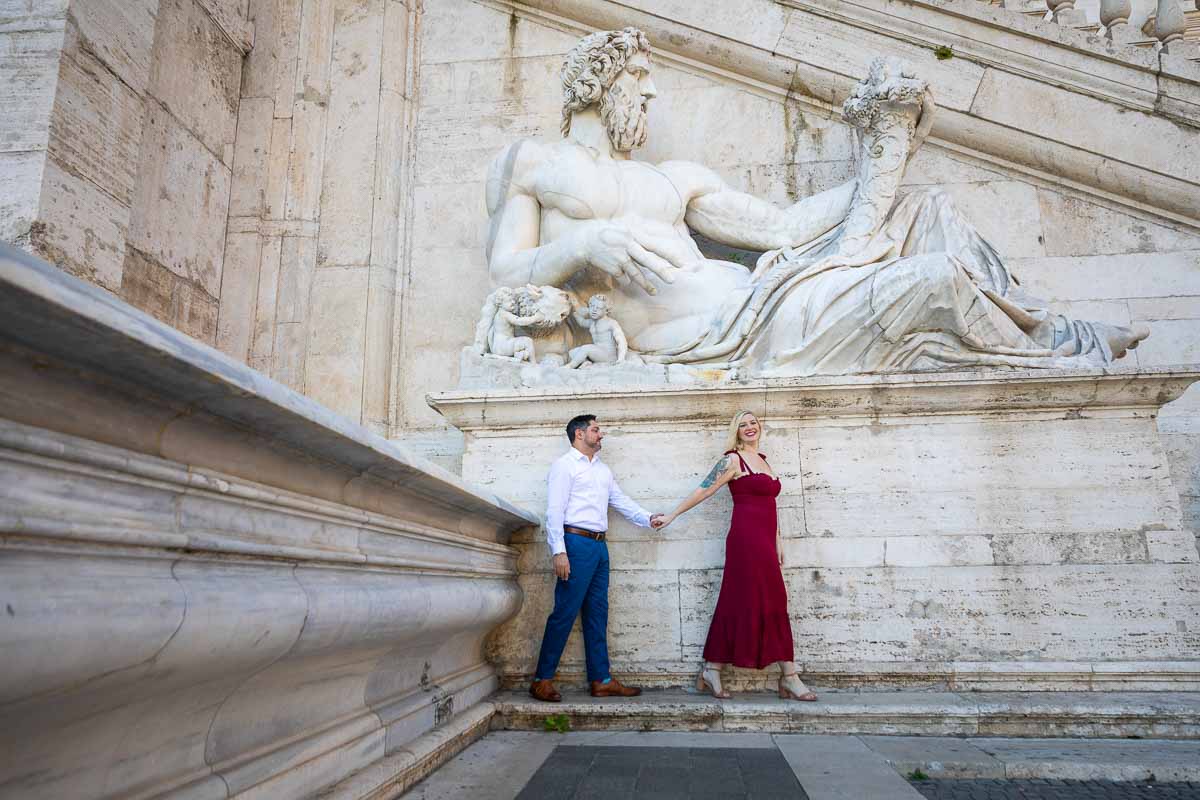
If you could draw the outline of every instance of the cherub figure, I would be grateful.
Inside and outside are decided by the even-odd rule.
[[[527,336],[516,336],[516,327],[533,325],[542,321],[542,315],[518,316],[519,306],[516,291],[508,287],[502,287],[489,294],[481,310],[481,317],[477,326],[474,344],[475,352],[481,355],[488,353],[515,358],[520,361],[535,362],[533,339]]]
[[[596,294],[591,297],[586,306],[576,310],[574,317],[577,323],[591,332],[593,343],[574,348],[569,352],[570,360],[566,366],[570,368],[577,368],[588,362],[601,364],[618,363],[625,360],[628,350],[626,337],[619,323],[608,315],[613,305],[605,294]]]

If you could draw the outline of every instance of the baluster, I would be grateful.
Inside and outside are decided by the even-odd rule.
[[[1086,24],[1086,16],[1083,11],[1075,9],[1075,0],[1046,0],[1046,4],[1053,16],[1053,21],[1061,25],[1072,27],[1078,27]]]
[[[1132,10],[1131,0],[1101,0],[1100,9],[1100,20],[1105,29],[1105,36],[1110,40],[1122,41],[1129,38],[1129,20]]]
[[[1186,28],[1186,21],[1179,0],[1158,0],[1155,18],[1154,35],[1161,45],[1163,50],[1170,52],[1173,43],[1182,41],[1184,32]]]

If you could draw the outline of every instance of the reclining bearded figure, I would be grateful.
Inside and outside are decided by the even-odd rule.
[[[629,350],[648,362],[737,369],[738,376],[786,376],[961,368],[965,366],[1090,367],[1107,365],[1145,337],[1148,331],[1068,319],[1025,294],[994,251],[940,190],[917,190],[897,200],[905,166],[929,130],[935,108],[929,88],[898,61],[877,59],[842,108],[847,123],[858,129],[861,145],[856,179],[782,209],[730,187],[712,171],[696,163],[670,161],[655,165],[629,158],[647,138],[647,105],[655,95],[646,36],[635,28],[589,34],[568,53],[563,68],[562,141],[547,144],[523,139],[507,148],[493,163],[486,188],[491,223],[487,256],[492,280],[499,286],[554,285],[583,299],[600,292],[612,298],[611,314],[627,337]],[[729,246],[764,252],[755,268],[704,258],[689,230]]]

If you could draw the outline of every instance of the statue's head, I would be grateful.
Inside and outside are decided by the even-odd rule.
[[[600,319],[607,315],[611,309],[611,302],[607,296],[603,294],[597,294],[590,297],[587,305],[589,317],[594,320]]]
[[[564,138],[569,134],[573,115],[597,104],[614,150],[628,152],[644,144],[647,134],[647,104],[656,92],[650,76],[649,43],[643,31],[630,27],[621,30],[597,32],[584,37],[567,54],[561,72],[564,96],[563,101],[561,131]]]

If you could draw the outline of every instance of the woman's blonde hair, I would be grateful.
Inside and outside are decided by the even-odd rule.
[[[747,410],[739,410],[733,417],[730,424],[727,438],[724,450],[725,452],[739,449],[738,427],[743,417],[747,415],[753,416],[759,421],[760,427],[760,440],[763,429],[761,421],[754,412]]]

